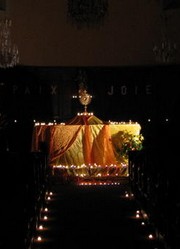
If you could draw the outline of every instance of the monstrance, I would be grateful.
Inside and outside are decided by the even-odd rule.
[[[84,106],[84,112],[87,113],[87,108],[88,104],[90,104],[92,97],[90,94],[88,94],[86,90],[80,90],[79,93],[79,99],[80,103]]]

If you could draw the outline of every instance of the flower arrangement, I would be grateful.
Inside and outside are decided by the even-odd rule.
[[[144,138],[142,134],[135,135],[129,132],[125,131],[119,131],[119,132],[112,136],[112,142],[114,146],[116,156],[118,157],[119,161],[122,161],[127,162],[128,158],[128,152],[130,151],[137,150],[141,150],[143,147],[143,142]]]

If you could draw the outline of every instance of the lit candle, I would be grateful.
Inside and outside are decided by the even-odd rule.
[[[153,235],[151,234],[149,234],[148,238],[151,239],[153,239]]]
[[[37,239],[38,241],[42,241],[42,240],[41,236],[38,236]]]
[[[39,227],[40,230],[43,230],[43,226],[41,224]]]

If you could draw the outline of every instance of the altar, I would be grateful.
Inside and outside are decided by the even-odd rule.
[[[134,141],[138,146],[142,141],[138,140],[140,136],[141,127],[139,123],[135,122],[111,122],[113,121],[104,122],[97,117],[92,113],[83,112],[85,113],[79,113],[72,119],[65,123],[35,123],[32,136],[32,151],[37,151],[41,150],[42,145],[45,145],[48,153],[48,163],[54,172],[61,172],[62,175],[80,178],[106,178],[114,176],[128,176],[128,158],[127,149],[141,149],[132,145]]]

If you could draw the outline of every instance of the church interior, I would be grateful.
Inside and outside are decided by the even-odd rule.
[[[178,167],[179,155],[178,142],[180,138],[178,121],[180,99],[178,86],[180,78],[180,4],[178,0],[121,0],[51,0],[20,0],[16,1],[0,0],[0,147],[1,179],[0,184],[2,193],[0,219],[1,218],[0,248],[39,249],[80,248],[105,247],[103,246],[146,249],[180,249],[180,207]]]

